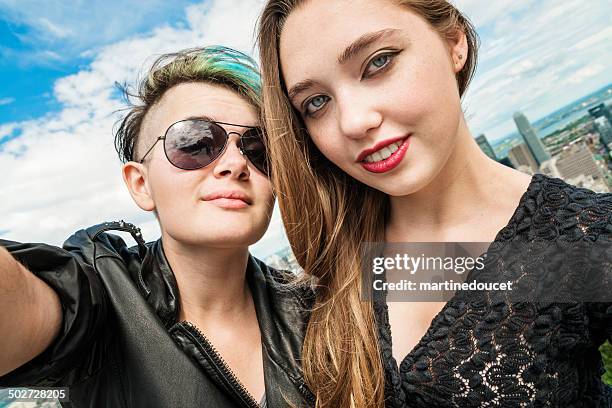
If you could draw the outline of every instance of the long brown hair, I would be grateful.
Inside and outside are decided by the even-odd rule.
[[[384,240],[384,230],[389,211],[389,200],[387,195],[355,180],[324,157],[311,140],[299,115],[291,106],[280,70],[279,51],[280,34],[287,16],[305,0],[268,0],[260,17],[258,37],[262,75],[263,121],[267,132],[275,188],[288,238],[296,258],[307,274],[318,277],[317,297],[308,326],[303,347],[303,369],[306,382],[317,397],[317,407],[384,407],[384,373],[378,347],[378,339],[374,314],[370,303],[361,302],[360,245],[365,242],[379,242]],[[472,24],[451,4],[443,0],[406,0],[398,2],[424,18],[444,38],[456,38],[458,30],[466,34],[469,50],[464,68],[456,75],[459,91],[462,96],[475,70],[478,39]]]

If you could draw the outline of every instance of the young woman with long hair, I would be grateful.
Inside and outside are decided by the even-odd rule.
[[[611,406],[612,392],[601,381],[601,357],[596,349],[611,333],[611,303],[541,305],[527,302],[518,304],[464,301],[374,304],[361,300],[360,245],[366,242],[529,242],[543,237],[550,240],[609,240],[612,195],[594,193],[539,174],[531,177],[497,163],[482,153],[469,131],[460,103],[476,67],[478,39],[473,26],[451,3],[442,0],[268,0],[259,21],[259,42],[263,81],[263,112],[278,200],[292,250],[305,271],[318,279],[317,296],[303,347],[304,375],[320,407],[481,406]]]

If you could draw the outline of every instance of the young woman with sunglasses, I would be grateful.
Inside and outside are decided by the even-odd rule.
[[[598,348],[612,333],[612,311],[609,267],[606,279],[590,283],[608,290],[608,301],[588,303],[492,302],[488,298],[468,303],[458,296],[448,302],[394,303],[361,301],[361,288],[360,244],[370,242],[495,242],[498,248],[513,242],[533,243],[543,240],[568,245],[578,242],[610,242],[612,195],[594,193],[539,174],[530,177],[496,163],[480,151],[467,126],[460,102],[476,67],[477,36],[470,22],[447,0],[268,0],[260,17],[259,38],[265,125],[280,208],[294,254],[306,273],[318,277],[317,295],[303,347],[303,365],[306,379],[320,407],[425,407],[612,406],[612,391],[601,381],[602,363]],[[520,252],[508,261],[544,270],[546,261],[536,252],[528,256]],[[586,274],[585,269],[572,270],[567,264],[561,271]],[[519,283],[537,277],[525,272]]]
[[[4,387],[27,386],[68,386],[67,400],[77,407],[196,407],[236,407],[283,406],[308,406],[311,396],[302,382],[298,362],[308,288],[285,285],[285,276],[249,255],[248,246],[260,239],[269,224],[274,200],[269,180],[266,153],[259,124],[260,94],[259,74],[253,61],[244,54],[222,47],[209,47],[165,55],[157,61],[138,89],[139,104],[132,107],[116,133],[116,145],[123,162],[123,177],[134,202],[145,211],[154,211],[161,227],[161,240],[145,244],[136,228],[124,222],[107,223],[79,231],[61,247],[0,241],[0,272],[0,385]],[[106,233],[112,230],[130,231],[139,244],[129,249],[119,237]]]

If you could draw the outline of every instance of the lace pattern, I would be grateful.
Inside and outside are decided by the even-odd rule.
[[[612,336],[612,305],[608,303],[512,302],[483,295],[474,297],[458,294],[448,302],[433,320],[426,334],[400,364],[399,371],[393,355],[387,305],[383,298],[373,302],[378,324],[381,355],[385,369],[386,407],[612,407],[612,389],[601,381],[603,370],[598,346]],[[542,240],[587,241],[610,240],[612,236],[612,194],[601,194],[569,185],[558,179],[536,173],[507,226],[497,234],[494,245],[517,240],[529,241]],[[608,272],[597,285],[608,285],[606,290],[612,290],[611,278]],[[518,260],[527,264],[537,257]],[[534,268],[524,267],[527,276]]]

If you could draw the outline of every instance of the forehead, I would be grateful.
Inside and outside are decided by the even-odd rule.
[[[163,135],[168,127],[178,121],[191,117],[209,117],[217,121],[245,125],[257,125],[259,120],[256,109],[243,97],[236,92],[223,86],[204,83],[183,83],[175,86],[166,91],[162,97],[148,112],[143,123],[142,134],[147,138]]]
[[[306,78],[316,78],[322,67],[328,69],[331,64],[338,65],[337,57],[349,44],[364,34],[389,29],[396,29],[402,32],[410,25],[414,24],[411,19],[418,19],[407,7],[398,5],[394,0],[308,0],[290,13],[282,29],[280,41],[280,55],[282,72],[288,86]]]

